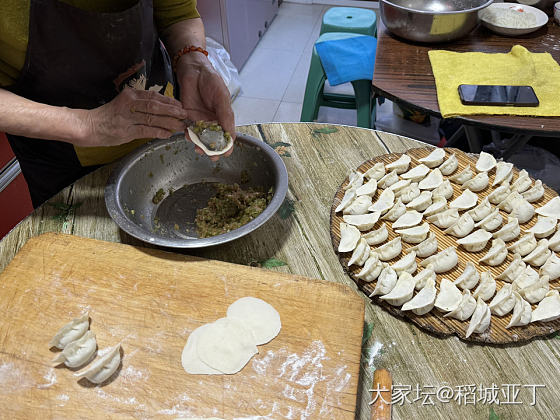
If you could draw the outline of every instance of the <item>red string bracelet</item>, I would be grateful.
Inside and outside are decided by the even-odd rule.
[[[200,47],[190,46],[186,46],[178,51],[174,56],[172,62],[173,69],[175,70],[176,68],[177,63],[180,57],[188,53],[193,52],[199,52],[205,55],[206,56],[208,56],[208,51]]]

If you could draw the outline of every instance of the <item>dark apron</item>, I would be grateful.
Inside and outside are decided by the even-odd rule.
[[[85,11],[57,0],[31,0],[28,45],[24,67],[16,84],[9,89],[16,94],[40,103],[73,108],[92,109],[112,100],[125,85],[143,75],[147,80],[146,86],[160,85],[164,87],[173,80],[169,57],[159,40],[155,25],[151,0],[140,0],[130,8],[120,12],[102,13]],[[8,134],[9,142],[18,160],[29,188],[34,208],[38,206],[64,188],[97,167],[81,165],[72,144],[58,141],[25,138]]]

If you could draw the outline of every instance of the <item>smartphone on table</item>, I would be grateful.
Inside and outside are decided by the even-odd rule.
[[[461,101],[465,105],[503,106],[535,107],[539,105],[539,101],[532,87],[530,86],[516,86],[494,85],[477,85],[461,84],[458,88]]]

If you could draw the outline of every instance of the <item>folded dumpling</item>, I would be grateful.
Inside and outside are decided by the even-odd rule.
[[[511,191],[507,196],[507,197],[498,204],[498,208],[507,212],[510,213],[513,211],[513,206],[516,201],[524,199],[523,198],[518,192],[514,191]]]
[[[399,276],[402,272],[406,272],[410,274],[414,274],[417,268],[416,259],[416,253],[413,251],[408,253],[403,257],[392,265],[392,267]]]
[[[403,204],[400,198],[398,198],[394,205],[389,210],[386,214],[380,218],[384,220],[390,220],[388,221],[394,222],[401,216],[406,213],[406,207],[404,203]]]
[[[355,226],[361,231],[366,231],[371,229],[377,222],[379,220],[380,214],[378,211],[373,213],[368,213],[361,215],[343,215],[343,221],[348,224]]]
[[[409,210],[402,215],[392,224],[392,228],[395,229],[407,228],[419,225],[422,222],[423,216],[422,214],[415,210]]]
[[[560,278],[560,259],[555,253],[551,253],[550,257],[546,261],[542,267],[540,271],[541,275],[547,275],[551,281]]]
[[[412,183],[411,180],[402,180],[402,179],[388,187],[388,189],[392,190],[396,196],[394,197],[398,197],[403,189],[408,186]]]
[[[432,191],[422,191],[420,195],[415,198],[405,206],[409,209],[413,209],[419,211],[423,211],[431,205],[432,201]]]
[[[367,233],[363,235],[363,237],[369,245],[376,245],[380,244],[384,242],[388,239],[388,232],[387,228],[384,223],[380,228]]]
[[[556,196],[541,207],[537,208],[536,213],[543,216],[555,217],[560,220],[560,197]]]
[[[486,303],[480,298],[478,298],[477,303],[466,333],[465,337],[467,338],[474,333],[482,333],[487,330],[490,324],[491,318],[491,313],[490,309]]]
[[[384,267],[376,253],[370,250],[368,258],[365,263],[362,269],[356,276],[358,278],[363,280],[367,282],[371,282],[377,279],[381,272]]]
[[[511,187],[512,191],[516,191],[520,193],[522,193],[529,189],[532,185],[532,182],[529,176],[527,171],[523,169],[519,173],[518,177],[515,182],[512,183]]]
[[[475,222],[478,222],[482,220],[491,213],[493,208],[490,203],[488,197],[485,197],[481,202],[481,203],[471,210],[468,211],[471,216]]]
[[[478,172],[487,172],[489,171],[496,166],[496,160],[493,155],[490,154],[483,151],[481,151],[479,155],[479,157],[476,163],[475,167]]]
[[[554,320],[560,318],[560,295],[558,290],[554,290],[547,293],[546,295],[533,312],[531,318],[531,322],[546,322]]]
[[[504,182],[509,182],[507,181],[513,174],[513,163],[501,161],[497,163],[496,174],[492,186],[495,186]]]
[[[370,248],[367,242],[364,238],[360,238],[348,262],[348,266],[354,265],[363,266],[369,257],[370,252]]]
[[[503,218],[498,209],[494,208],[487,216],[480,221],[475,224],[475,227],[479,227],[487,231],[492,231],[500,227],[503,222]]]
[[[513,290],[513,294],[515,298],[515,303],[511,320],[510,321],[506,328],[510,328],[516,326],[523,326],[528,324],[531,320],[532,309],[530,304],[522,298],[520,294]]]
[[[372,212],[379,212],[383,214],[393,207],[395,198],[394,192],[392,190],[386,189],[379,196],[376,202],[371,205],[368,210]]]
[[[396,170],[394,170],[386,174],[379,180],[378,181],[378,187],[381,188],[385,189],[389,187],[399,181],[399,177]]]
[[[471,233],[474,228],[475,223],[471,216],[467,211],[459,217],[455,223],[444,231],[444,233],[460,238],[461,238]]]
[[[379,247],[375,250],[378,254],[381,261],[387,261],[392,259],[401,254],[402,248],[401,238],[399,237],[394,238],[394,239]]]
[[[353,170],[351,170],[348,176],[348,184],[347,184],[342,188],[345,190],[353,189],[355,190],[361,186],[363,184],[364,180],[364,175],[361,173],[357,171]]]
[[[468,189],[474,192],[479,192],[483,190],[488,187],[489,183],[489,178],[487,172],[481,172],[472,178],[463,183],[462,186],[463,189]]]
[[[120,364],[121,359],[120,350],[121,346],[119,344],[107,350],[106,351],[103,356],[93,362],[88,368],[81,372],[75,374],[75,376],[81,378],[86,377],[91,383],[100,384],[107,380],[117,369]]]
[[[385,166],[387,170],[391,171],[396,170],[397,174],[401,174],[407,171],[409,167],[411,160],[410,156],[405,153],[400,156],[397,160]]]
[[[403,311],[411,310],[414,313],[418,315],[423,315],[429,312],[433,308],[437,293],[434,279],[428,278],[425,283],[418,293],[410,300],[403,305],[401,309]]]
[[[419,165],[402,174],[401,177],[404,179],[411,179],[413,183],[414,182],[418,182],[424,178],[428,173],[431,170],[426,165],[422,164]]]
[[[551,251],[548,247],[548,239],[541,239],[537,244],[534,250],[524,257],[523,261],[533,266],[538,267],[542,266],[551,255]]]
[[[386,172],[384,163],[380,162],[377,162],[374,166],[365,172],[364,175],[367,179],[374,179],[377,181],[381,179],[385,174]]]
[[[469,164],[468,166],[461,171],[454,175],[449,178],[449,180],[460,185],[464,183],[470,179],[473,178],[474,174]]]
[[[454,247],[450,247],[442,251],[423,260],[420,265],[423,267],[427,267],[429,264],[433,264],[435,273],[441,273],[446,272],[452,269],[456,266],[458,261],[458,257],[456,251]]]
[[[423,213],[424,218],[429,216],[445,210],[447,209],[447,201],[445,198],[440,196],[434,197],[432,192],[432,202],[428,208],[427,207]]]
[[[420,161],[423,165],[424,164],[430,168],[434,168],[442,164],[446,156],[445,151],[443,148],[435,148],[429,155],[423,158],[419,159],[419,163]]]
[[[488,195],[489,202],[495,205],[497,205],[506,200],[509,195],[511,194],[510,186],[506,183],[507,184],[503,184],[497,188]]]
[[[544,275],[545,276],[540,277],[538,281],[524,288],[519,290],[519,294],[526,300],[531,304],[539,302],[543,299],[550,288],[548,276]]]
[[[533,233],[535,237],[541,239],[550,236],[556,229],[557,223],[557,219],[554,217],[543,216],[539,215],[536,224],[528,230],[528,231]]]
[[[526,267],[525,263],[521,260],[521,255],[516,253],[513,259],[505,270],[501,274],[496,277],[496,279],[505,281],[511,283],[516,279],[524,275]]]
[[[474,264],[470,261],[466,263],[465,268],[463,272],[453,283],[464,290],[469,290],[476,286],[480,279],[480,275],[477,270]]]
[[[344,222],[340,222],[340,233],[341,237],[340,242],[338,248],[338,253],[345,252],[349,252],[355,249],[357,244],[360,239],[360,231],[354,226],[348,224]]]
[[[387,294],[395,287],[398,277],[396,273],[390,266],[386,265],[382,270],[377,279],[377,282],[374,291],[368,296],[370,297]]]
[[[491,266],[495,266],[499,265],[506,259],[508,252],[505,243],[502,239],[498,238],[493,240],[491,247],[487,254],[482,258],[478,261],[487,264]]]
[[[475,290],[473,294],[474,298],[480,298],[485,301],[491,298],[494,294],[496,290],[496,282],[492,275],[490,271],[486,271],[481,274],[481,280],[478,286]]]
[[[458,166],[458,161],[456,157],[455,153],[454,153],[450,155],[448,159],[443,162],[439,167],[440,170],[443,175],[448,176],[455,172],[457,170]]]
[[[459,211],[468,210],[476,206],[478,201],[478,195],[467,189],[458,197],[449,204],[449,207],[458,209]]]
[[[370,179],[370,180],[358,188],[356,189],[356,193],[358,196],[363,195],[367,195],[373,197],[375,194],[377,190],[377,181],[374,179]]]
[[[399,196],[401,199],[403,203],[407,204],[409,203],[421,194],[421,192],[418,186],[418,183],[414,182],[408,186],[402,189]]]
[[[450,312],[454,310],[458,307],[461,302],[462,298],[462,293],[449,279],[443,278],[440,284],[440,290],[437,296],[434,304],[436,308],[443,312]]]
[[[432,255],[437,252],[438,248],[438,242],[436,236],[433,232],[429,232],[427,238],[421,242],[414,246],[409,249],[416,252],[417,256],[421,258],[425,258]]]
[[[356,190],[354,189],[350,189],[345,191],[345,193],[338,206],[336,207],[335,212],[339,212],[341,211],[350,205],[353,200],[357,197]]]
[[[489,307],[492,313],[499,316],[503,316],[509,313],[514,308],[515,304],[515,297],[513,293],[513,289],[511,283],[505,283],[502,287],[496,294],[492,300],[489,304]]]
[[[521,256],[525,256],[535,249],[537,245],[537,241],[536,240],[533,232],[529,232],[521,237],[521,238],[514,243],[508,247],[508,250]]]
[[[517,218],[509,216],[506,224],[499,230],[493,234],[494,238],[503,240],[504,242],[513,240],[517,238],[520,234],[520,228],[519,223]]]
[[[525,223],[532,218],[535,213],[535,208],[527,201],[526,201],[521,195],[519,199],[514,200],[512,207],[511,216],[517,218],[520,224]]]
[[[432,191],[432,199],[439,196],[445,198],[446,200],[452,197],[454,192],[453,188],[449,180],[445,180],[442,184]]]
[[[549,240],[549,249],[556,252],[560,252],[560,228],[559,230],[557,226],[557,230],[554,234]]]
[[[522,193],[523,198],[527,200],[528,202],[532,203],[537,201],[541,199],[544,195],[545,190],[541,180],[536,180],[532,188]]]
[[[49,343],[49,347],[55,347],[59,349],[63,349],[70,343],[80,338],[85,334],[89,327],[89,313],[85,313],[82,315],[74,319],[62,327],[54,336]]]
[[[394,231],[401,237],[404,242],[413,244],[417,244],[422,242],[426,239],[430,229],[429,225],[426,222],[421,225],[409,228]]]
[[[514,279],[512,283],[514,291],[519,291],[528,287],[538,282],[540,277],[538,272],[531,267],[526,265],[525,271],[518,277]]]
[[[444,181],[443,176],[440,170],[437,168],[432,171],[423,179],[419,183],[419,188],[422,190],[433,190],[441,185]]]
[[[343,209],[343,215],[362,215],[367,213],[369,208],[372,204],[372,197],[365,195],[361,196],[357,196],[348,206]]]
[[[411,299],[413,295],[415,283],[411,274],[407,272],[402,272],[399,276],[396,284],[394,288],[388,294],[381,296],[380,300],[381,299],[393,306],[400,306]]]
[[[444,317],[451,317],[463,321],[471,317],[476,307],[476,303],[475,299],[471,295],[470,291],[467,289],[464,290],[459,304],[456,308],[444,315]]]
[[[459,211],[455,208],[451,208],[438,213],[436,213],[427,217],[427,220],[442,229],[446,229],[456,223],[459,218]]]
[[[433,269],[433,265],[428,265],[428,267],[427,267],[414,276],[413,278],[415,282],[415,289],[418,290],[422,289],[425,285],[426,285],[427,281],[431,280],[436,281],[436,274]]]
[[[73,368],[77,368],[89,362],[94,354],[97,347],[95,334],[89,329],[82,337],[69,343],[64,347],[63,351],[54,358],[52,362],[54,366],[64,363],[68,367]]]
[[[488,242],[492,236],[492,234],[483,229],[479,229],[465,237],[458,239],[457,243],[463,246],[464,249],[469,252],[477,252],[485,248]]]

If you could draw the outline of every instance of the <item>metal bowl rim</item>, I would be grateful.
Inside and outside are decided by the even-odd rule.
[[[128,234],[147,243],[172,248],[191,249],[208,247],[229,242],[244,236],[259,228],[275,214],[282,204],[288,189],[288,176],[286,167],[283,161],[273,148],[264,142],[246,134],[236,132],[236,142],[244,143],[261,148],[272,161],[274,170],[277,174],[274,189],[273,198],[263,212],[250,222],[233,231],[207,238],[187,239],[175,239],[163,238],[147,232],[125,216],[117,196],[124,175],[132,165],[141,158],[147,151],[166,145],[172,137],[165,139],[154,139],[139,147],[119,161],[113,169],[107,181],[104,194],[107,211],[115,223]]]
[[[427,15],[447,15],[465,13],[469,13],[480,10],[487,7],[495,1],[493,0],[488,0],[483,4],[479,6],[473,8],[453,11],[430,11],[414,9],[396,4],[388,0],[380,0],[380,5],[385,3],[391,6],[404,11],[410,12]]]

